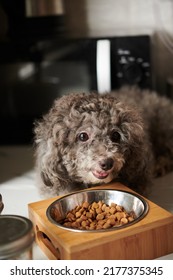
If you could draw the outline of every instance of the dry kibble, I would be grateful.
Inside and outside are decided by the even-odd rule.
[[[93,210],[94,208],[98,208],[99,207],[98,203],[94,202],[93,201],[92,206]]]
[[[103,220],[98,220],[97,224],[102,225],[106,222],[106,219],[101,219]]]
[[[89,203],[88,202],[84,202],[82,205],[83,208],[88,208],[89,207]]]
[[[81,224],[82,227],[85,227],[89,225],[89,221],[87,220],[83,220]]]
[[[116,224],[116,220],[113,218],[109,218],[108,221],[110,224],[111,225],[115,225]]]
[[[105,208],[108,206],[104,203],[101,208],[103,212],[104,210],[105,212]]]
[[[128,219],[126,218],[122,218],[121,221],[122,224],[127,224],[128,223]]]
[[[79,211],[81,208],[81,206],[80,205],[76,206],[77,207],[73,210]]]
[[[95,230],[95,225],[90,225],[89,229],[91,230]]]
[[[98,214],[102,213],[102,209],[101,208],[97,208],[96,211],[97,215]]]
[[[135,220],[135,214],[133,211],[129,213],[127,213],[123,207],[115,203],[111,203],[110,206],[104,203],[104,201],[97,201],[99,202],[94,202],[90,204],[88,203],[90,202],[85,202],[81,205],[76,206],[75,208],[68,212],[65,218],[62,222],[62,225],[69,228],[72,228],[84,230],[93,230],[108,229],[114,227],[118,227],[126,224]],[[53,213],[52,211],[52,217],[53,215],[54,219],[58,221],[58,214],[55,208]]]
[[[97,230],[102,229],[103,229],[102,225],[98,224],[96,227]]]
[[[82,218],[80,216],[79,218],[75,220],[79,223],[81,223],[82,222]]]
[[[111,227],[110,223],[108,221],[103,225],[103,229],[107,229]]]
[[[82,217],[81,216],[81,212],[79,211],[75,213],[76,218]]]
[[[75,218],[74,214],[73,214],[69,212],[67,216],[67,217],[69,220],[70,221],[74,221],[75,219]]]
[[[122,211],[122,207],[118,205],[116,205],[116,210],[120,212]]]
[[[110,207],[106,206],[105,208],[105,212],[108,213],[110,212]]]
[[[110,210],[108,211],[112,214],[114,214],[116,211],[116,207],[111,206]]]
[[[74,222],[71,223],[71,224],[73,228],[78,228],[80,225],[80,223],[76,221]]]
[[[87,220],[87,217],[84,215],[81,216],[82,221],[85,220]]]
[[[90,212],[86,212],[86,217],[88,218],[92,218],[92,213]]]
[[[100,213],[102,214],[98,214],[96,217],[96,220],[103,220],[104,218],[104,214]]]
[[[128,218],[129,223],[130,222],[134,221],[134,218],[130,216]]]
[[[117,208],[116,207],[116,205],[118,205],[112,202],[110,206],[111,207]]]

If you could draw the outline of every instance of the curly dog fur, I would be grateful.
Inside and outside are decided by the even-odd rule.
[[[117,91],[100,95],[96,93],[77,93],[66,95],[56,100],[48,113],[40,120],[35,123],[36,162],[38,179],[38,183],[43,193],[47,196],[51,196],[68,193],[68,192],[100,184],[108,183],[114,180],[122,182],[142,194],[145,188],[150,185],[153,177],[165,174],[173,169],[173,104],[167,98],[159,96],[155,92],[143,91],[137,88],[123,88]]]

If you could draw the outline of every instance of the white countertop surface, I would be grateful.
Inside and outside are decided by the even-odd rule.
[[[2,214],[13,214],[20,215],[28,217],[28,203],[36,202],[45,198],[41,197],[35,184],[34,158],[33,153],[33,148],[30,146],[0,146],[0,192],[2,196],[4,204],[4,209]],[[149,198],[152,201],[165,209],[173,213],[173,173],[169,174],[156,180],[155,181],[151,189],[151,192]],[[34,259],[48,259],[36,244],[34,247]],[[166,259],[173,260],[173,252],[172,254],[158,258],[161,259]]]

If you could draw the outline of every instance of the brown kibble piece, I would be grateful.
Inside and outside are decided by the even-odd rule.
[[[74,221],[75,219],[75,218],[74,214],[73,214],[69,212],[67,216],[67,217],[69,221]]]
[[[88,202],[84,202],[82,205],[83,208],[87,208],[88,210],[89,204]]]
[[[111,227],[110,223],[108,221],[103,225],[103,229],[107,229]]]
[[[96,224],[103,225],[106,221],[106,219],[101,219],[103,220],[98,220],[98,223]]]
[[[104,215],[102,213],[100,215],[99,213],[96,217],[96,220],[103,220],[104,219]]]
[[[126,218],[122,218],[121,221],[122,224],[127,224],[128,223],[128,219]]]
[[[93,216],[91,212],[86,212],[86,217],[88,218],[92,218],[92,216]]]
[[[111,207],[117,208],[116,207],[116,205],[118,205],[112,202],[110,206]]]
[[[93,210],[95,207],[95,209],[99,207],[98,203],[94,202],[93,201],[92,206]]]
[[[81,212],[79,211],[75,213],[76,218],[82,217],[81,216]]]
[[[123,212],[116,212],[115,215],[116,219],[119,221],[123,218],[127,217],[125,216],[127,215]]]
[[[101,211],[105,211],[105,208],[108,206],[105,204],[103,204],[101,209],[103,210]]]
[[[101,208],[97,208],[96,211],[97,215],[98,214],[102,213],[102,209]]]
[[[115,207],[111,207],[109,212],[112,214],[114,214],[116,212],[116,208]]]
[[[129,223],[130,222],[134,221],[134,218],[130,216],[128,218]]]
[[[116,210],[120,212],[122,211],[122,207],[118,205],[116,205]]]
[[[112,218],[108,218],[107,222],[111,225],[115,225],[116,224],[116,220]]]

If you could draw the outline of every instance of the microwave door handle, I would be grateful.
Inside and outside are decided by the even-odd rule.
[[[100,94],[107,92],[110,92],[111,88],[111,44],[110,40],[106,39],[100,39],[102,40],[97,40],[96,45],[96,69],[97,85],[97,89]]]

